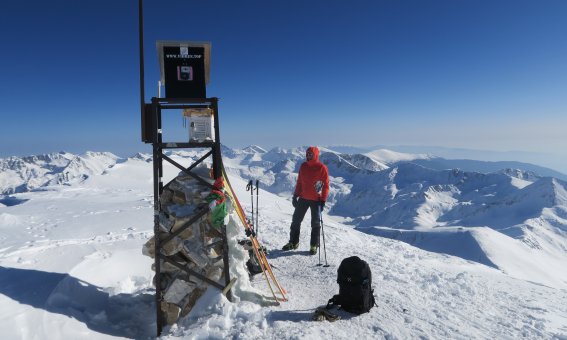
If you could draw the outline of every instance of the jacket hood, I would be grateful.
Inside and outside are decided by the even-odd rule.
[[[306,155],[310,150],[313,154],[314,155],[312,160],[314,161],[318,161],[319,159],[319,149],[315,146],[310,146],[306,151]]]

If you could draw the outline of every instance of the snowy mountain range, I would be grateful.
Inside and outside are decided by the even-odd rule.
[[[448,162],[461,168],[437,170],[443,159],[429,155],[399,153],[387,150],[377,150],[361,154],[344,154],[323,148],[320,159],[328,166],[331,177],[331,186],[329,198],[330,214],[345,217],[345,223],[367,233],[398,239],[427,250],[453,255],[499,268],[517,277],[564,288],[567,283],[567,222],[567,183],[558,179],[539,175],[530,164],[514,163],[518,168],[505,168],[485,173],[467,169],[492,168],[480,161]],[[238,155],[233,153],[225,162],[226,167],[244,179],[259,178],[266,190],[288,198],[294,189],[296,174],[303,159],[303,149],[276,149],[265,152],[248,152]],[[519,256],[512,259],[499,255],[498,248],[511,249]]]
[[[417,158],[412,161],[429,168],[438,170],[458,168],[469,171],[488,173],[498,171],[502,169],[522,169],[525,171],[532,171],[546,177],[554,177],[566,181],[567,177],[566,173],[555,170],[556,167],[563,168],[562,161],[551,162],[554,166],[548,165],[547,166],[535,165],[541,162],[550,163],[549,159],[542,154],[523,152],[501,152],[440,147],[414,146],[375,146],[365,147],[343,146],[329,146],[328,148],[341,153],[352,154],[364,154],[378,150],[387,150],[391,152],[403,154],[419,154],[429,156],[422,159]],[[525,159],[522,161],[511,161],[511,160]],[[509,161],[502,161],[505,159]]]
[[[492,172],[473,171],[468,169],[494,169],[498,163],[475,161],[451,161],[426,154],[411,154],[382,149],[359,154],[348,154],[322,148],[320,160],[328,166],[331,177],[331,186],[328,205],[330,214],[345,218],[345,223],[367,233],[401,240],[429,251],[440,252],[489,265],[511,273],[519,277],[556,286],[567,286],[567,270],[562,270],[567,262],[567,183],[555,178],[543,177],[532,170],[538,166],[515,162],[516,168],[505,168]],[[80,155],[61,152],[51,154],[19,158],[13,157],[0,160],[0,192],[4,195],[35,190],[54,185],[67,185],[83,181],[94,175],[102,175],[106,170],[126,161],[108,152],[90,152]],[[275,148],[268,151],[253,145],[240,150],[223,147],[222,151],[227,171],[244,179],[259,179],[263,189],[283,197],[290,197],[295,185],[298,169],[304,158],[304,148]],[[509,264],[508,257],[501,258],[492,250],[501,247],[512,247],[524,255]],[[183,151],[172,153],[178,157],[196,158],[199,153]],[[0,204],[14,204],[14,198],[5,195]],[[150,155],[138,154],[132,158],[151,161]],[[455,168],[440,169],[442,164],[455,165]],[[539,273],[537,278],[530,278],[535,269]],[[545,262],[544,270],[540,270],[539,260]],[[517,266],[518,262],[527,262],[525,266]],[[545,173],[553,170],[542,168]],[[498,233],[498,240],[492,235]]]
[[[564,337],[567,333],[567,311],[561,307],[567,304],[567,184],[561,179],[541,175],[531,164],[514,163],[517,167],[486,171],[485,162],[469,161],[445,163],[434,155],[401,153],[382,149],[353,154],[322,147],[321,161],[328,166],[331,177],[331,188],[325,216],[325,229],[331,259],[357,254],[368,259],[376,273],[381,304],[387,307],[363,319],[358,336],[459,338],[499,336],[507,338],[522,334],[529,337]],[[124,159],[109,153],[88,152],[80,155],[61,152],[46,155],[0,159],[0,287],[0,294],[19,302],[70,316],[98,334],[138,338],[151,334],[151,327],[133,331],[136,323],[156,322],[140,315],[126,320],[122,313],[134,309],[149,311],[151,283],[148,261],[139,255],[142,243],[152,235],[152,178],[151,155],[140,154]],[[273,309],[261,311],[249,305],[232,305],[213,296],[208,298],[218,309],[197,308],[185,324],[169,330],[169,336],[173,338],[196,334],[223,337],[245,334],[249,337],[310,338],[301,329],[307,327],[316,338],[327,332],[320,327],[303,324],[303,316],[292,311],[329,298],[335,286],[333,274],[318,271],[311,276],[279,272],[295,300],[289,304],[285,312]],[[287,240],[292,210],[290,200],[299,167],[304,158],[305,147],[264,149],[256,145],[237,150],[222,146],[223,162],[243,204],[247,207],[245,184],[249,179],[259,179],[261,190],[261,239],[271,249],[279,249]],[[300,252],[291,256],[274,250],[271,256],[276,268],[296,267],[297,263],[308,266],[312,258]],[[45,292],[45,301],[21,291],[10,279],[14,277],[66,284],[27,287]],[[5,308],[21,310],[23,326],[38,322],[37,312],[5,302],[0,298]],[[494,309],[495,325],[487,315],[483,322],[468,322],[470,314],[480,317],[485,309],[478,297],[490,300]],[[456,318],[435,323],[425,307],[435,299],[441,303],[434,308]],[[401,285],[407,290],[431,300],[414,303],[399,295],[388,295]],[[41,329],[30,333],[39,337],[70,338],[44,322]],[[173,151],[170,156],[182,163],[200,158],[202,151]],[[121,294],[141,294],[133,306],[113,297]],[[234,293],[244,301],[246,286],[259,284],[243,282]],[[396,310],[393,300],[414,310],[410,316]],[[509,305],[499,306],[498,297],[512,290]],[[341,339],[349,336],[336,323],[331,329]],[[178,173],[178,169],[165,165],[166,181]],[[100,288],[106,287],[108,305],[100,302]],[[308,283],[314,280],[325,282],[323,292]],[[489,295],[483,282],[489,282],[497,290]],[[537,311],[540,324],[527,327]],[[86,296],[81,285],[83,281],[92,283]],[[465,311],[462,317],[453,314],[457,305]],[[62,277],[49,275],[52,271],[69,273]],[[73,324],[77,334],[83,334],[85,328]],[[117,268],[130,268],[127,277],[117,277],[126,270]],[[3,328],[11,326],[9,319],[2,319]],[[524,320],[516,327],[509,318]],[[23,336],[16,328],[7,335]],[[71,321],[57,321],[52,325],[65,325]],[[438,164],[451,164],[455,167],[444,168]],[[371,328],[379,321],[383,328]],[[401,321],[408,328],[397,328]],[[302,327],[293,326],[299,320]]]
[[[106,169],[118,162],[120,158],[108,152],[87,152],[81,155],[76,155],[65,152],[63,152],[49,154],[25,157],[11,157],[0,160],[0,194],[6,194],[26,192],[49,185],[68,184],[82,181],[93,175],[102,173]]]

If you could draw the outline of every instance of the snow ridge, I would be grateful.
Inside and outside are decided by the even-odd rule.
[[[54,185],[68,184],[75,181],[80,181],[84,180],[90,176],[101,173],[108,168],[115,164],[120,158],[109,152],[92,152],[88,151],[83,154],[77,155],[65,152],[53,153],[41,155],[25,157],[11,157],[0,160],[0,194],[9,194],[27,192],[42,187]]]

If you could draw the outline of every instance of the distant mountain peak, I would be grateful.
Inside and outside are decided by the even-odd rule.
[[[567,192],[566,188],[567,184],[564,182],[555,178],[549,177],[544,177],[528,186],[523,189],[523,195],[528,199],[532,200],[537,199],[546,207],[561,205],[567,206]]]
[[[139,152],[134,155],[128,158],[130,158],[131,159],[145,161],[152,161],[152,156],[151,154],[141,153]]]
[[[498,171],[498,172],[506,175],[512,177],[528,181],[535,181],[541,178],[541,176],[540,176],[533,171],[517,169],[518,168],[508,168]]]
[[[246,147],[241,150],[245,152],[248,153],[266,153],[267,151],[261,147],[256,145],[250,145]]]
[[[0,159],[0,194],[9,194],[29,191],[43,186],[64,184],[74,181],[81,181],[92,175],[102,173],[108,168],[114,165],[120,158],[109,152],[98,152],[88,151],[80,155],[77,155],[63,151],[52,153],[21,157],[14,156],[4,159]]]

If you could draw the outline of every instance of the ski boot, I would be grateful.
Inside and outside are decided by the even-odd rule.
[[[282,250],[286,251],[290,250],[294,250],[298,248],[299,244],[298,243],[294,243],[290,242],[288,243],[282,247]]]
[[[318,247],[316,246],[310,246],[309,254],[312,255],[316,255],[317,253],[317,251]]]

